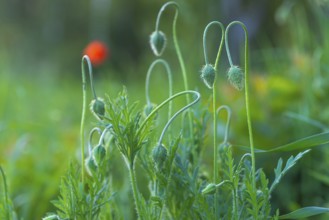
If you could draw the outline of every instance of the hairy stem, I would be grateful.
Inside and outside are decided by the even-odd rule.
[[[142,219],[141,213],[141,209],[140,204],[138,190],[136,177],[133,164],[132,162],[130,166],[128,166],[130,176],[131,184],[133,192],[133,193],[135,204],[136,209],[139,219]]]
[[[176,2],[170,1],[172,2],[168,2],[162,6],[158,14],[156,24],[156,32],[157,30],[158,32],[160,19],[163,12],[169,5],[173,5],[175,8],[176,9],[172,27],[173,37],[174,44],[176,53],[178,58],[182,73],[184,85],[184,89],[186,90],[190,89],[188,87],[188,81],[186,72],[185,63],[183,59],[177,37],[177,31],[176,33],[177,27],[176,29],[177,24],[177,20],[179,11],[179,6]],[[189,126],[190,134],[192,137],[193,133],[193,122],[192,115],[193,114],[189,113]],[[188,95],[186,98],[187,103],[190,103],[190,99]]]
[[[245,52],[244,56],[245,60],[244,59],[245,67],[245,98],[246,110],[247,120],[249,135],[250,146],[252,165],[252,182],[254,191],[256,190],[255,175],[255,169],[256,171],[255,164],[255,160],[254,145],[252,128],[251,117],[250,109],[249,92],[249,56],[248,51],[249,53],[248,44],[248,32],[246,27],[242,22],[238,21],[232,21],[227,27],[225,34],[225,40],[227,53],[229,61],[231,66],[233,66],[229,50],[228,41],[228,34],[230,27],[231,27],[235,24],[239,25],[243,28],[245,35]]]
[[[217,134],[217,124],[216,105],[217,107],[216,100],[217,87],[216,84],[217,78],[216,74],[214,79],[213,88],[212,86],[213,100],[213,151],[214,149],[213,156],[214,154],[213,163],[213,181],[216,182],[218,181],[218,169],[219,171],[218,162],[218,155]],[[206,27],[204,31],[203,40],[203,44],[205,63],[208,64],[208,60],[206,43],[207,35],[210,26],[211,26],[215,24],[219,26],[221,30],[221,39],[217,54],[217,55],[214,66],[215,70],[217,71],[218,64],[221,54],[222,48],[224,41],[224,35],[225,29],[222,23],[217,21],[214,21],[209,23]],[[216,218],[218,218],[217,217],[218,196],[215,192],[214,210]]]
[[[83,56],[81,64],[82,74],[82,92],[83,98],[82,113],[81,117],[80,134],[81,154],[81,162],[82,164],[81,169],[81,173],[82,185],[84,189],[85,181],[85,169],[84,165],[85,157],[85,148],[84,150],[85,142],[85,135],[84,137],[85,129],[85,117],[87,105],[86,86],[86,76],[84,64],[85,60],[89,65],[90,60],[88,56]]]

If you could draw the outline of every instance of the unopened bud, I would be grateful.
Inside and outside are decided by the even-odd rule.
[[[106,150],[103,145],[99,144],[101,145],[98,145],[94,148],[92,152],[96,165],[100,166],[101,162],[102,163],[104,159],[106,154]]]
[[[214,194],[215,193],[217,188],[216,185],[216,184],[211,183],[209,184],[203,189],[201,193],[204,195],[210,194]]]
[[[240,91],[244,88],[245,80],[244,74],[242,70],[237,66],[231,66],[229,70],[227,76],[228,74],[228,79],[229,81],[232,85],[234,87],[238,90]]]
[[[167,157],[167,149],[163,146],[165,145],[159,144],[153,149],[152,154],[153,160],[156,165],[157,169],[160,170],[161,170],[165,161]]]
[[[231,145],[230,143],[226,142],[224,144],[224,142],[220,144],[218,148],[220,153],[226,152]]]
[[[161,56],[165,48],[166,44],[166,37],[164,33],[160,31],[154,31],[150,36],[150,42],[151,48],[153,52],[156,56]]]
[[[156,105],[152,103],[150,104],[145,105],[144,110],[144,114],[146,118],[154,109],[155,109]]]
[[[102,118],[105,114],[105,104],[103,99],[99,98],[92,100],[91,104],[90,105],[91,112],[94,114],[97,119],[101,120]]]
[[[87,171],[90,176],[93,176],[95,172],[96,174],[98,167],[93,157],[89,156],[85,161],[85,166]]]
[[[201,73],[201,77],[206,85],[210,90],[211,88],[212,90],[216,75],[216,71],[214,67],[210,64],[207,64],[202,68]]]

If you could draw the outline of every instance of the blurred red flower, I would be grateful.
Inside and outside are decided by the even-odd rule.
[[[97,66],[103,63],[109,55],[109,52],[107,47],[106,44],[100,41],[95,40],[95,41],[90,42],[85,48],[83,53],[85,54],[83,55],[88,55],[92,64],[96,66]]]

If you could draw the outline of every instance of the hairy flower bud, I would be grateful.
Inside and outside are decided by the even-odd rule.
[[[220,153],[224,153],[225,152],[230,148],[231,144],[227,142],[223,143],[221,143],[218,148],[219,152]]]
[[[153,52],[156,56],[161,56],[166,46],[166,37],[164,33],[160,31],[154,31],[150,36],[150,42],[151,48]]]
[[[155,108],[156,106],[156,104],[152,103],[150,104],[145,105],[144,110],[144,114],[146,118]],[[157,112],[156,115],[155,117],[157,117]]]
[[[91,104],[90,105],[90,109],[91,111],[98,120],[102,120],[102,118],[105,114],[105,104],[103,99],[99,98],[92,100]]]
[[[245,79],[243,71],[237,66],[231,66],[229,70],[227,76],[228,74],[228,79],[231,84],[238,90],[241,91],[244,87]]]
[[[106,153],[106,150],[103,145],[100,144],[98,145],[94,148],[92,152],[96,165],[100,166],[100,165],[103,161],[105,157]]]
[[[152,154],[153,160],[155,164],[157,169],[160,170],[161,170],[167,157],[167,150],[164,146],[163,144],[159,144],[153,149]]]
[[[216,75],[216,71],[214,67],[210,64],[207,64],[202,68],[201,73],[201,77],[206,85],[210,90],[211,88],[212,90]]]
[[[85,166],[87,171],[90,176],[94,176],[92,175],[97,172],[98,167],[93,157],[91,156],[89,156],[85,161]]]
[[[209,184],[203,189],[201,193],[204,195],[210,194],[214,194],[216,191],[216,184],[211,183]]]

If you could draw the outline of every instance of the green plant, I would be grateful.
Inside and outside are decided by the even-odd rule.
[[[151,47],[156,56],[163,56],[167,42],[165,34],[159,30],[159,21],[164,10],[171,5],[176,9],[173,24],[173,39],[184,81],[184,91],[173,93],[171,69],[166,61],[162,59],[155,60],[149,67],[146,77],[146,107],[140,109],[137,102],[130,103],[126,88],[114,99],[107,95],[104,100],[97,97],[94,89],[91,63],[87,55],[82,58],[82,71],[83,103],[80,133],[81,139],[81,159],[80,164],[76,161],[72,162],[67,173],[62,179],[59,198],[53,203],[57,209],[57,213],[50,213],[43,219],[98,219],[125,218],[113,201],[115,201],[112,171],[113,161],[109,158],[118,151],[127,168],[129,179],[129,191],[132,191],[133,199],[128,199],[137,212],[128,218],[151,219],[285,219],[289,218],[296,219],[328,212],[329,209],[320,207],[305,207],[285,215],[279,215],[279,210],[274,211],[271,205],[272,194],[284,175],[305,155],[310,151],[309,149],[289,158],[283,169],[283,160],[280,158],[274,172],[275,176],[272,185],[261,167],[256,169],[256,153],[263,153],[299,150],[329,143],[329,133],[320,133],[268,150],[255,147],[253,137],[249,83],[249,65],[248,32],[246,26],[241,21],[233,21],[225,29],[221,22],[214,21],[209,23],[204,30],[203,41],[205,64],[201,71],[201,77],[208,88],[212,90],[213,139],[212,146],[213,167],[212,178],[204,173],[210,170],[203,157],[207,152],[204,138],[209,133],[206,129],[208,122],[208,109],[198,103],[201,98],[200,92],[188,89],[187,76],[183,59],[177,40],[176,27],[178,12],[178,3],[168,2],[161,8],[157,18],[155,31],[151,34],[150,41]],[[238,90],[245,90],[245,101],[249,140],[249,146],[245,147],[232,144],[228,142],[232,111],[227,105],[217,106],[217,78],[218,66],[224,40],[229,63],[228,80]],[[169,97],[159,104],[151,103],[149,95],[150,74],[157,63],[163,64],[168,75]],[[239,25],[243,28],[245,36],[244,71],[232,63],[228,42],[230,28],[234,25]],[[85,152],[85,125],[87,100],[85,63],[87,63],[93,97],[90,108],[98,125],[89,132],[88,153]],[[221,39],[214,65],[209,63],[206,46],[207,32],[211,25],[218,25],[221,30]],[[223,141],[218,145],[217,128],[219,121],[217,117],[222,110],[226,110],[227,118]],[[239,158],[233,154],[234,147],[248,151]],[[172,126],[179,116],[182,116],[182,126],[176,130]],[[181,96],[186,96],[186,103],[180,107],[174,106]],[[160,117],[160,111],[168,105],[168,117]],[[98,133],[99,139],[93,148],[93,137]],[[138,183],[143,178],[149,187],[143,187]],[[159,122],[164,123],[164,127],[160,130]],[[137,171],[141,168],[145,173]],[[166,135],[170,127],[170,133]]]
[[[6,176],[1,166],[0,165],[0,169],[1,177],[3,181],[3,194],[4,195],[0,194],[0,217],[1,219],[12,220],[16,219],[16,217],[13,209],[12,202],[9,197],[8,193],[8,189],[7,185]]]

